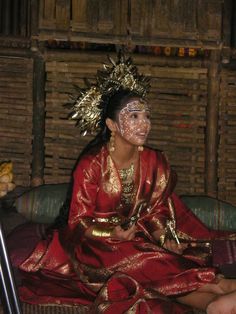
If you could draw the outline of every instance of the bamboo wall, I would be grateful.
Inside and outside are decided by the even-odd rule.
[[[219,182],[218,186],[219,188],[219,197],[235,204],[236,204],[236,72],[235,68],[233,69],[227,68],[222,71],[221,76],[220,93],[220,97],[219,126],[219,139],[220,137],[219,146],[219,163],[218,172]]]
[[[209,105],[210,61],[191,58],[176,58],[134,54],[133,59],[139,68],[140,72],[151,77],[151,88],[149,98],[153,110],[152,121],[153,126],[149,138],[148,144],[165,152],[171,164],[178,174],[178,182],[176,192],[180,194],[206,194],[207,172],[207,162],[210,158],[207,154],[207,109]],[[72,169],[81,150],[91,138],[81,137],[73,122],[67,120],[68,111],[62,106],[69,100],[69,94],[74,92],[73,83],[82,86],[84,77],[93,79],[96,72],[106,60],[106,53],[98,52],[57,52],[49,51],[43,56],[45,64],[45,108],[41,107],[45,113],[45,120],[42,125],[45,130],[40,130],[43,135],[42,141],[44,147],[42,176],[45,183],[57,183],[69,181]],[[0,144],[0,160],[13,160],[15,184],[29,186],[32,178],[32,160],[33,140],[38,136],[33,133],[33,108],[36,114],[33,93],[33,78],[34,72],[33,59],[24,57],[2,57],[0,64],[1,69],[0,76],[1,99],[0,104],[0,133],[2,137]],[[230,67],[222,68],[218,75],[220,83],[219,96],[219,105],[214,106],[218,113],[219,119],[219,126],[217,130],[219,141],[219,147],[217,153],[217,185],[219,198],[236,204],[235,170],[236,166],[235,151],[235,87],[236,71]]]
[[[183,60],[179,61],[155,57],[139,56],[133,55],[134,62],[138,65],[140,72],[153,78],[149,99],[153,109],[152,120],[153,125],[148,144],[164,151],[179,175],[178,193],[200,194],[204,192],[205,149],[204,149],[206,118],[207,92],[207,68],[203,66],[201,61],[187,61]],[[81,53],[64,55],[56,54],[48,55],[46,63],[47,80],[46,87],[46,117],[45,140],[45,183],[68,181],[71,170],[80,151],[89,139],[80,137],[78,130],[74,126],[74,122],[66,120],[67,111],[61,106],[68,101],[68,93],[73,93],[73,84],[83,85],[83,77],[93,78],[97,70],[106,59],[106,55],[99,53]]]
[[[0,160],[12,159],[14,165],[15,183],[21,185],[68,182],[76,159],[81,150],[90,139],[81,137],[73,122],[67,120],[67,110],[62,106],[68,99],[68,93],[73,92],[73,84],[83,85],[84,76],[92,78],[106,58],[106,52],[95,52],[88,49],[88,45],[99,44],[119,47],[124,44],[131,53],[135,51],[133,58],[141,72],[153,78],[149,100],[153,108],[152,122],[153,126],[149,139],[149,144],[164,151],[178,174],[177,193],[182,194],[206,194],[219,197],[236,204],[235,168],[235,90],[236,68],[230,65],[226,67],[222,66],[224,58],[230,58],[231,49],[230,44],[233,37],[231,21],[236,7],[232,0],[172,0],[168,1],[132,0],[75,0],[71,1],[41,0],[23,0],[20,6],[17,0],[6,1],[0,0],[0,132],[1,136],[0,149]],[[211,55],[198,58],[178,57],[153,56],[146,54],[149,47],[153,51],[161,46],[168,48],[187,47],[208,49]],[[64,43],[68,50],[64,49],[56,50],[48,48],[47,43],[54,41]],[[80,50],[80,46],[85,47],[87,51]],[[141,49],[134,50],[135,46]]]
[[[32,117],[33,105],[32,92],[33,70],[33,64],[32,59],[24,58],[20,58],[0,57],[0,138],[0,161],[9,160],[13,161],[15,182],[19,185],[30,185],[32,150]]]
[[[180,194],[200,194],[204,193],[205,168],[205,147],[206,125],[206,117],[208,73],[208,69],[202,66],[200,62],[190,62],[188,63],[183,61],[181,65],[177,65],[173,62],[166,66],[155,64],[154,66],[150,65],[150,70],[152,78],[152,86],[150,100],[154,110],[153,111],[152,122],[153,126],[149,142],[151,145],[164,151],[169,159],[171,164],[178,174],[178,183],[176,191]]]
[[[163,150],[178,175],[177,194],[204,194],[206,182],[206,162],[209,157],[206,153],[207,108],[209,101],[209,62],[195,59],[163,57],[135,54],[133,58],[138,67],[140,72],[151,77],[151,88],[149,96],[149,100],[152,106],[152,130],[149,137],[148,145]],[[92,137],[81,137],[73,122],[67,119],[68,110],[62,105],[69,100],[69,94],[74,92],[73,84],[83,86],[85,76],[92,81],[96,72],[107,59],[106,53],[98,52],[48,52],[44,55],[45,69],[45,132],[43,131],[44,160],[43,179],[45,183],[57,183],[69,181],[72,169],[81,150]],[[0,160],[13,160],[15,181],[17,185],[30,185],[32,170],[33,128],[33,97],[32,90],[34,70],[32,58],[13,58],[1,57],[0,85],[1,90],[0,113],[0,133],[2,137],[0,144]],[[230,202],[236,203],[235,172],[236,165],[235,152],[235,85],[236,73],[234,69],[223,68],[220,73],[220,79],[219,124],[218,133],[219,139],[218,160],[218,185],[219,197]],[[109,54],[115,58],[115,53]]]

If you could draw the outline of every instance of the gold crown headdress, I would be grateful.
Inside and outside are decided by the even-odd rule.
[[[129,90],[144,98],[150,85],[150,79],[138,73],[137,67],[133,65],[132,60],[130,57],[126,59],[123,53],[119,51],[117,63],[112,58],[108,57],[111,65],[103,64],[103,70],[97,70],[96,83],[92,85],[87,83],[88,87],[83,90],[76,86],[79,92],[79,96],[75,97],[73,95],[73,100],[70,104],[72,111],[69,116],[72,119],[78,120],[75,125],[79,127],[81,135],[85,135],[88,133],[92,134],[97,133],[101,125],[102,113],[110,97],[120,90],[120,89]]]

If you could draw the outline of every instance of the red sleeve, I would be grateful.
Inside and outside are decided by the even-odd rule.
[[[83,158],[79,163],[74,172],[73,177],[73,188],[68,224],[70,229],[77,227],[79,232],[83,233],[92,223],[93,213],[95,209],[96,199],[98,189],[99,175],[99,164],[95,158],[97,157],[89,156]]]
[[[166,221],[171,219],[175,219],[174,209],[171,203],[170,197],[172,193],[176,183],[176,174],[171,168],[167,159],[163,153],[157,152],[156,155],[156,159],[153,163],[153,189],[150,201],[146,213],[140,221],[141,224],[145,231],[152,233],[159,229],[164,229],[166,226]]]

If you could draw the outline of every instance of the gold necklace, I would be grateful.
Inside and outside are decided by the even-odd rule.
[[[118,170],[120,177],[122,182],[131,181],[133,179],[134,171],[134,165],[135,164],[131,163],[130,167],[126,169],[122,169]]]
[[[122,192],[121,199],[123,203],[127,205],[131,204],[135,193],[134,174],[134,170],[135,168],[133,163],[131,163],[130,167],[126,169],[122,169],[118,170],[120,177],[122,185]]]

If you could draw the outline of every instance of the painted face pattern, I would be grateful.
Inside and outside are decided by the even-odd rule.
[[[137,99],[131,101],[120,111],[119,116],[119,125],[118,125],[120,133],[124,139],[131,143],[135,145],[142,145],[144,144],[149,133],[151,128],[150,115],[150,109],[148,105],[145,101],[141,100],[135,100]]]

